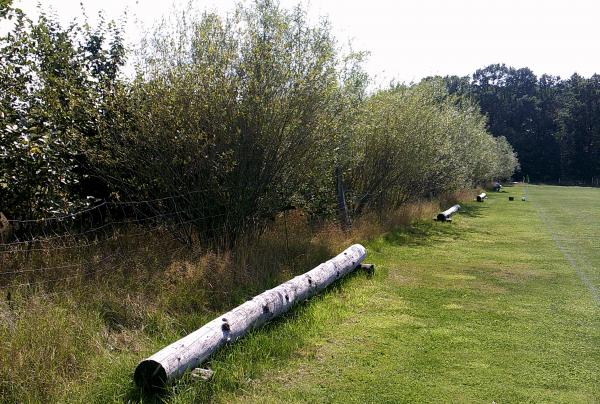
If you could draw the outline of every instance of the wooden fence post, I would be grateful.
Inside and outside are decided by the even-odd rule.
[[[340,221],[344,230],[348,230],[351,226],[351,222],[346,202],[342,176],[339,166],[336,166],[335,171],[336,187],[337,195],[338,213]]]
[[[7,243],[11,235],[11,226],[9,221],[6,217],[1,211],[0,214],[0,242],[3,243]]]

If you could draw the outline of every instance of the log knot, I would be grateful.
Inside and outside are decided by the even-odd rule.
[[[230,331],[230,326],[226,319],[223,319],[224,322],[222,323],[221,328],[224,333],[229,333]]]

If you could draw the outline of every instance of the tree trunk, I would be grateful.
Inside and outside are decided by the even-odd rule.
[[[460,205],[457,204],[442,212],[437,215],[437,220],[440,221],[449,221],[451,220],[451,216],[460,210]]]
[[[232,310],[213,320],[194,332],[168,346],[140,363],[135,370],[134,379],[138,386],[153,389],[162,387],[170,380],[182,376],[186,371],[197,367],[218,349],[227,343],[234,341],[243,336],[249,331],[286,312],[296,303],[306,300],[328,286],[336,280],[346,275],[359,266],[366,256],[366,250],[361,244],[355,244],[338,255],[313,269],[257,296]]]

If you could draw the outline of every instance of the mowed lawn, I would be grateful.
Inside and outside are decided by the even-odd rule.
[[[483,203],[468,203],[452,223],[425,222],[388,234],[367,245],[370,263],[376,264],[376,275],[370,279],[359,273],[297,309],[286,318],[268,326],[221,353],[209,364],[216,372],[212,382],[180,382],[165,399],[174,403],[207,400],[219,402],[524,402],[600,402],[600,394],[600,222],[600,189],[528,186],[529,202],[521,202],[522,185],[492,195]],[[515,201],[509,202],[508,195],[515,196]]]

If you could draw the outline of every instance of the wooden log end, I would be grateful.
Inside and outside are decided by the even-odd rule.
[[[373,264],[360,264],[359,267],[359,269],[363,270],[367,273],[368,277],[370,277],[374,275],[375,268]]]
[[[150,391],[156,391],[164,388],[168,380],[166,371],[160,363],[156,361],[147,359],[139,363],[134,372],[134,379],[135,383],[139,388]]]

